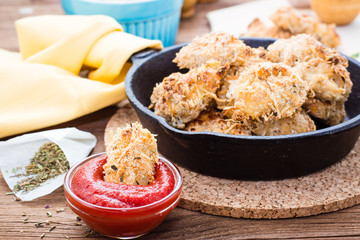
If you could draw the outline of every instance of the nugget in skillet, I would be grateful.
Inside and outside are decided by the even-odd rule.
[[[270,119],[267,121],[260,121],[256,120],[247,122],[247,126],[250,131],[255,135],[260,136],[273,136],[293,134],[308,132],[316,130],[316,126],[314,122],[308,114],[304,110],[300,109],[301,110],[296,110],[294,114],[289,117],[282,118],[278,119]]]
[[[247,121],[248,120],[259,120],[278,119],[292,116],[296,110],[300,109],[307,98],[309,87],[307,82],[303,81],[298,72],[284,64],[265,62],[257,65],[242,72],[237,79],[230,81],[226,96],[229,100],[227,104],[223,109],[225,115],[235,120]]]
[[[352,85],[349,72],[347,71],[348,63],[347,59],[339,54],[336,50],[327,48],[310,36],[305,34],[301,34],[288,39],[280,39],[268,47],[270,59],[275,62],[285,63],[300,72],[302,79],[309,83],[312,94],[309,95],[309,98],[304,105],[304,108],[309,111],[311,116],[321,119],[327,124],[334,125],[343,122],[345,115],[344,104],[348,97],[351,91]]]
[[[214,132],[227,134],[240,135],[251,135],[251,131],[249,129],[245,124],[240,121],[235,121],[231,119],[228,119],[221,114],[222,113],[213,109],[208,111],[203,111],[198,117],[198,118],[190,122],[186,126],[185,131],[198,132]]]
[[[212,100],[216,98],[216,92],[219,88],[222,80],[230,67],[227,65],[222,65],[217,61],[208,61],[205,65],[191,70],[187,73],[183,74],[178,72],[164,78],[162,82],[156,85],[151,96],[151,104],[150,108],[154,107],[154,112],[158,115],[163,117],[173,126],[177,128],[183,129],[186,123],[195,119],[204,110],[208,108]]]
[[[198,118],[190,122],[186,126],[185,131],[198,132],[213,132],[236,135],[246,135],[269,136],[273,136],[293,134],[308,132],[316,130],[316,125],[309,115],[303,110],[297,110],[292,116],[278,119],[269,119],[268,121],[252,120],[248,120],[244,122],[226,118],[221,112],[214,110],[205,111],[200,114]]]
[[[243,41],[230,34],[224,33],[219,33],[213,32],[202,36],[198,36],[188,45],[184,47],[177,53],[175,58],[173,61],[181,68],[187,68],[191,69],[199,67],[211,59],[219,61],[221,65],[227,64],[231,66],[239,66],[244,65],[248,58],[254,55],[251,47],[247,46]]]

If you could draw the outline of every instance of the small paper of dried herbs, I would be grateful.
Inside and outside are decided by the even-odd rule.
[[[58,145],[52,142],[48,142],[43,145],[31,160],[29,165],[25,167],[27,172],[23,176],[31,176],[21,181],[13,187],[15,192],[22,190],[26,192],[30,191],[37,187],[42,183],[50,179],[55,177],[68,171],[70,167],[65,155],[61,149]]]

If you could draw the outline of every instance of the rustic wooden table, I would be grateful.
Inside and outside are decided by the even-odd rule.
[[[237,219],[208,215],[179,208],[175,209],[159,227],[140,239],[350,239],[360,239],[360,206],[355,206],[338,212],[303,218],[276,220],[261,220]],[[90,231],[88,227],[80,221],[76,217],[66,205],[63,189],[59,188],[53,193],[30,202],[15,201],[12,195],[6,195],[10,190],[1,175],[0,178],[0,236],[5,239],[106,239]],[[60,4],[60,0],[0,0],[0,47],[9,50],[18,51],[18,47],[14,24],[15,20],[26,16],[46,14],[63,14]],[[219,0],[212,3],[201,3],[196,6],[196,15],[191,18],[181,20],[177,43],[190,41],[194,36],[210,31],[206,16],[208,11],[226,7],[244,2],[244,0]],[[110,118],[117,111],[117,106],[111,106],[104,109],[72,121],[56,126],[51,128],[70,127],[76,127],[82,130],[92,132],[97,138],[98,142],[92,153],[104,152],[104,144],[103,139],[105,126]],[[36,227],[35,223],[44,222],[41,227]],[[65,208],[64,212],[56,212],[61,208]],[[52,212],[52,217],[47,216],[48,211]]]

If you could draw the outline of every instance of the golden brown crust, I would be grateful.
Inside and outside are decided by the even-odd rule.
[[[270,136],[285,135],[301,133],[308,132],[316,130],[316,126],[314,122],[310,117],[305,111],[300,110],[295,112],[292,116],[279,119],[275,119],[268,121],[252,121],[248,123],[248,126],[252,132],[256,135],[261,136]]]
[[[303,108],[308,111],[310,115],[321,120],[323,120],[324,123],[328,125],[335,125],[340,123],[344,121],[346,113],[345,110],[344,102],[338,101],[322,101],[318,99],[314,98],[310,98],[312,99],[309,99],[304,103]]]
[[[326,47],[308,35],[302,34],[288,39],[282,39],[277,41],[268,47],[270,59],[274,62],[281,62],[298,69],[305,81],[310,82],[310,87],[320,98],[324,98],[324,100],[335,100],[346,99],[351,92],[352,84],[349,73],[346,68],[348,67],[348,62],[346,58],[342,56],[335,50]],[[324,85],[322,87],[318,85]]]
[[[237,120],[257,119],[262,118],[264,119],[273,118],[277,119],[290,116],[304,103],[307,97],[307,93],[309,88],[307,83],[301,79],[298,73],[289,67],[283,64],[264,62],[246,70],[237,79],[230,82],[226,97],[230,100],[229,105],[224,108],[225,114],[230,118]]]
[[[200,37],[196,37],[190,44],[184,47],[177,53],[175,58],[173,61],[181,68],[187,68],[191,69],[194,68],[199,67],[207,62],[208,60],[213,59],[220,62],[221,66],[227,64],[231,66],[239,66],[243,64],[248,56],[251,56],[251,48],[243,43],[243,42],[234,36],[229,34],[223,33],[217,33],[213,32]]]
[[[206,65],[190,70],[187,74],[174,73],[167,77],[159,84],[155,87],[151,96],[151,107],[153,107],[156,114],[165,118],[173,126],[181,129],[184,128],[186,123],[194,119],[199,115],[201,111],[205,110],[213,99],[216,98],[216,91],[219,89],[221,80],[226,74],[230,66],[221,66],[217,61],[209,61]]]
[[[205,111],[200,114],[198,118],[192,121],[187,124],[184,130],[194,132],[214,132],[227,134],[238,135],[251,135],[251,132],[246,125],[241,122],[230,119],[225,118],[219,111],[213,110]]]
[[[312,116],[323,119],[326,124],[336,125],[345,118],[340,116],[345,114],[340,107],[347,99],[351,91],[353,85],[349,73],[347,69],[348,65],[347,59],[339,54],[336,50],[327,48],[319,42],[307,35],[301,34],[288,39],[282,39],[277,41],[268,47],[270,59],[275,62],[282,62],[298,70],[305,81],[309,83],[311,94],[308,96],[310,100],[314,98],[320,101],[311,100],[307,103],[306,108]],[[327,102],[326,107],[321,102]]]
[[[143,128],[138,122],[128,125],[122,129],[118,128],[116,133],[112,136],[106,149],[108,157],[107,159],[107,163],[103,165],[104,171],[104,181],[111,182],[122,184],[139,185],[147,185],[154,180],[155,170],[155,166],[158,162],[158,156],[156,140],[149,130]]]

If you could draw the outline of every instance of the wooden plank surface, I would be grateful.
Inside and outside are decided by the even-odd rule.
[[[360,206],[355,206],[338,212],[303,218],[276,220],[260,220],[238,219],[207,215],[178,208],[173,211],[159,227],[141,239],[258,239],[327,239],[331,240],[346,239],[352,240],[360,239]],[[4,239],[14,240],[21,239],[40,239],[44,233],[43,239],[107,239],[90,231],[86,225],[76,219],[76,215],[66,206],[63,189],[60,188],[48,195],[30,202],[14,201],[13,196],[4,194],[10,191],[0,173],[0,236]],[[0,0],[0,48],[16,51],[18,47],[14,24],[15,20],[27,16],[45,14],[63,14],[59,0]],[[204,3],[196,5],[196,15],[192,18],[181,21],[177,42],[179,43],[189,41],[196,35],[208,32],[209,28],[208,23],[205,17],[207,12],[216,9],[238,4],[246,1],[240,0],[219,0],[212,3]],[[98,142],[92,153],[104,152],[103,136],[105,127],[109,119],[117,110],[117,106],[111,106],[94,113],[51,128],[70,127],[76,127],[82,130],[92,132],[97,138]],[[35,223],[44,222],[41,227],[36,227]],[[64,212],[55,212],[61,208],[65,208]],[[52,212],[52,217],[47,216],[48,211]]]

